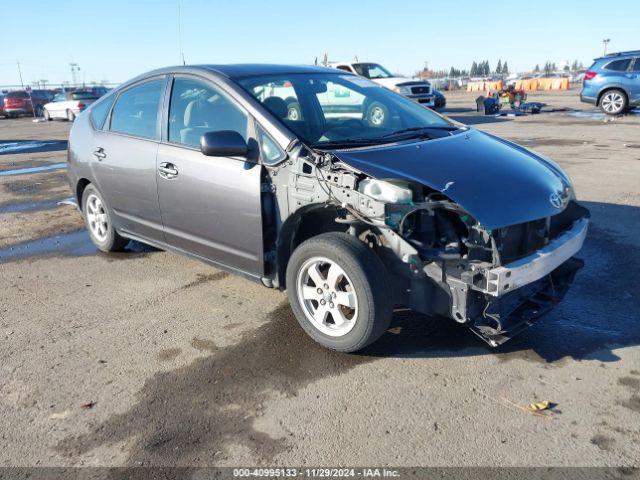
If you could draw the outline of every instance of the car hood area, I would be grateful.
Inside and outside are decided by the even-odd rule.
[[[569,179],[558,166],[524,148],[480,131],[470,129],[444,138],[360,149],[333,151],[339,160],[368,175],[378,179],[402,179],[416,182],[443,193],[463,208],[487,229],[494,229],[551,216],[561,212],[566,203],[570,185]]]

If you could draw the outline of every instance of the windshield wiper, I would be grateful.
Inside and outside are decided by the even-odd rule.
[[[428,133],[429,130],[436,130],[455,131],[459,128],[451,125],[436,125],[438,126],[433,126],[411,127],[394,131],[390,133],[384,135],[380,138],[386,138],[404,134],[408,133],[421,132]]]
[[[389,140],[383,140],[381,136],[378,138],[354,138],[346,139],[324,142],[318,142],[311,145],[315,148],[321,148],[346,146],[355,145],[375,145],[385,143],[389,143]]]

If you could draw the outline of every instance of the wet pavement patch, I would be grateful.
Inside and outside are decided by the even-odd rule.
[[[195,287],[209,282],[213,282],[221,280],[229,276],[228,272],[218,272],[211,274],[198,274],[196,279],[184,285],[181,289],[187,289]]]
[[[67,162],[63,163],[59,163],[42,165],[41,166],[24,168],[0,171],[0,176],[10,176],[31,174],[51,171],[56,170],[67,169]]]
[[[180,348],[168,348],[170,349],[165,349],[161,350],[158,354],[158,360],[165,362],[171,361],[178,357],[182,351]]]
[[[100,424],[91,426],[88,433],[66,438],[57,445],[56,450],[67,457],[76,459],[98,447],[128,442],[130,446],[127,465],[206,465],[225,456],[230,445],[239,445],[248,448],[260,463],[271,462],[275,455],[291,448],[288,437],[276,438],[254,428],[254,420],[264,414],[265,406],[275,393],[295,397],[299,390],[324,378],[339,376],[360,365],[373,361],[372,357],[342,354],[324,349],[311,340],[298,325],[288,305],[284,304],[270,314],[267,323],[242,335],[237,344],[221,347],[214,353],[198,359],[191,364],[169,372],[160,372],[147,379],[138,396],[139,400],[127,412],[115,415]]]
[[[544,139],[514,139],[514,142],[521,145],[529,147],[552,146],[585,146],[589,145],[594,142],[589,141],[569,139],[563,138],[548,138]]]
[[[57,254],[67,256],[82,256],[96,253],[97,249],[91,242],[88,234],[86,230],[78,230],[67,233],[50,236],[27,241],[18,244],[0,248],[0,263],[3,263],[36,257],[41,257]]]
[[[99,252],[90,240],[88,232],[82,229],[35,239],[0,248],[0,263],[5,263],[27,259],[57,256],[76,257],[99,254],[109,261],[134,258],[157,250],[152,247],[138,242],[130,241],[125,248],[124,252],[105,253]]]
[[[67,140],[4,140],[0,142],[0,155],[17,154],[43,152],[64,151],[67,147]]]
[[[615,441],[614,439],[601,434],[595,434],[591,439],[591,443],[597,446],[600,450],[610,451],[614,447]]]
[[[36,211],[47,210],[60,207],[60,206],[65,205],[76,204],[72,197],[59,197],[61,198],[48,199],[37,201],[14,203],[13,202],[0,204],[0,214],[15,213],[24,213]]]

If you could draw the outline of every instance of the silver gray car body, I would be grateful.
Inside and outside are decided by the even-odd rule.
[[[443,138],[416,143],[346,150],[309,148],[268,109],[239,85],[236,78],[281,73],[336,73],[319,67],[294,67],[267,65],[200,66],[162,68],[136,78],[113,90],[76,119],[70,135],[68,180],[80,204],[84,187],[93,183],[107,200],[116,229],[122,236],[188,255],[283,290],[287,262],[296,246],[306,239],[327,231],[347,231],[376,245],[389,273],[389,291],[395,302],[428,314],[444,315],[468,326],[478,335],[495,347],[545,313],[563,295],[582,262],[572,257],[581,248],[586,232],[588,212],[576,204],[569,179],[556,164],[525,149],[462,126],[456,139]],[[168,109],[173,78],[197,78],[211,83],[249,116],[249,144],[256,144],[247,157],[205,157],[200,150],[168,141]],[[400,208],[403,218],[441,208],[463,219],[468,230],[467,247],[478,258],[461,263],[446,252],[421,251],[418,244],[403,236],[402,223],[391,228],[384,222],[397,211],[359,191],[358,183],[364,178],[400,178],[429,190],[420,203]],[[164,93],[155,125],[157,139],[145,139],[110,131],[108,117],[105,130],[92,124],[89,112],[136,86],[156,79],[164,81]],[[541,234],[537,246],[507,263],[501,249],[511,236],[533,224],[547,233]],[[260,157],[258,128],[267,133],[285,154],[281,161],[268,165]],[[480,145],[488,168],[495,168],[496,176],[483,171],[483,185],[474,180],[474,145]],[[429,173],[429,155],[440,155]],[[442,158],[460,158],[457,168]],[[506,186],[504,172],[508,170],[513,182]],[[478,222],[468,212],[477,212]],[[438,202],[429,201],[435,192]]]

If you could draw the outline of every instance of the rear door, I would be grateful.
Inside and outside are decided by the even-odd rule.
[[[252,135],[252,121],[246,112],[218,86],[197,76],[177,75],[174,79],[169,103],[166,142],[160,145],[157,158],[158,168],[174,170],[175,175],[167,175],[159,171],[157,178],[159,199],[166,239],[169,244],[206,259],[253,274],[263,274],[263,250],[261,204],[261,166],[255,161],[250,161],[245,158],[211,157],[202,155],[199,145],[202,134],[209,131],[235,130],[248,140]]]
[[[159,117],[166,87],[166,77],[162,76],[146,80],[130,87],[119,93],[103,131],[95,131],[93,153],[96,159],[92,165],[100,190],[114,214],[117,228],[127,233],[153,240],[163,241],[162,223],[159,210],[156,181],[156,158],[160,136],[160,122]]]

